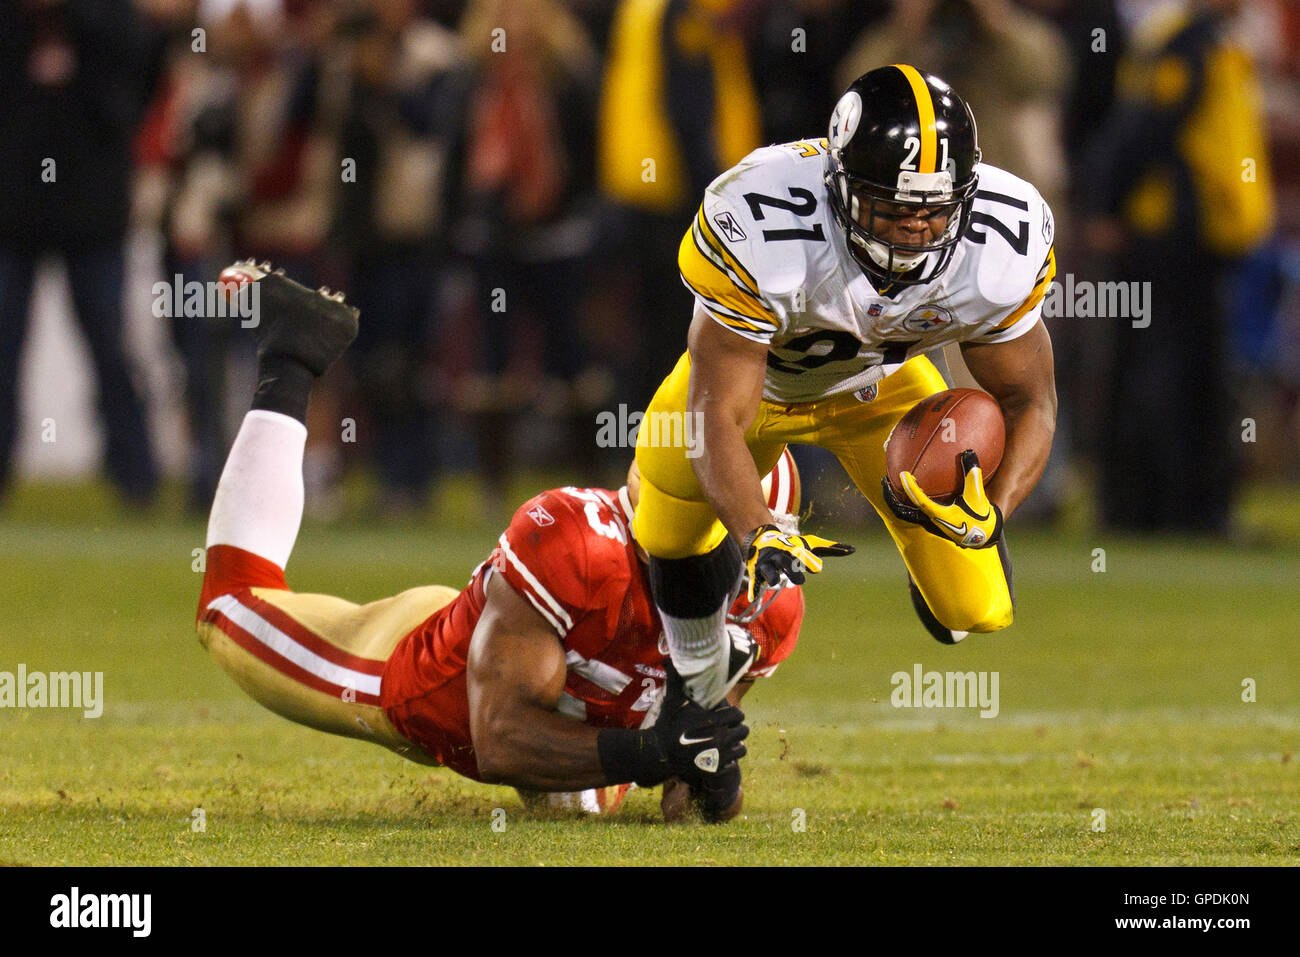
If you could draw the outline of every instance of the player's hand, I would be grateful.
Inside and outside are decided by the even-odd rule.
[[[989,500],[985,491],[977,454],[969,449],[962,453],[960,459],[965,478],[962,492],[951,505],[941,505],[929,497],[920,487],[912,473],[903,470],[899,477],[910,503],[900,498],[893,489],[887,477],[882,480],[882,489],[886,503],[897,518],[921,526],[936,535],[964,548],[985,548],[996,544],[1002,535],[1003,517],[999,508]]]
[[[735,817],[740,811],[743,797],[741,772],[738,764],[732,764],[710,779],[691,787],[691,796],[696,808],[705,821],[712,823],[723,823]]]
[[[687,698],[682,678],[669,659],[665,664],[667,678],[661,711],[653,728],[666,760],[668,775],[678,776],[695,788],[718,778],[731,767],[739,768],[736,762],[748,752],[743,742],[749,732],[740,709],[723,703],[711,709],[705,708]]]
[[[792,584],[801,585],[805,582],[805,572],[818,573],[823,569],[822,558],[845,556],[854,553],[854,546],[833,541],[813,535],[786,535],[776,525],[766,524],[752,530],[744,539],[743,549],[748,577],[748,599],[751,603],[762,586],[776,586],[784,575]]]

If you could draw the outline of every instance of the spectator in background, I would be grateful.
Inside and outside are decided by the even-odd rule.
[[[1300,6],[1289,0],[1264,0],[1244,7],[1233,28],[1256,57],[1267,116],[1277,214],[1276,238],[1253,252],[1230,279],[1228,300],[1232,345],[1231,377],[1242,413],[1257,423],[1258,442],[1242,444],[1244,473],[1263,479],[1300,478],[1300,81]]]
[[[763,144],[760,112],[740,27],[745,5],[739,0],[622,0],[613,27],[600,108],[599,179],[603,192],[614,205],[605,244],[629,281],[627,295],[618,305],[624,329],[630,325],[622,351],[636,360],[626,371],[630,381],[623,397],[635,408],[644,408],[658,384],[678,359],[693,310],[693,298],[681,282],[677,265],[677,249],[707,186],[717,175]]]
[[[464,146],[459,178],[460,218],[453,237],[459,252],[471,258],[478,288],[476,301],[481,318],[483,362],[487,376],[462,398],[478,417],[480,466],[494,502],[504,503],[505,480],[516,463],[513,427],[529,405],[564,423],[565,444],[576,475],[593,463],[594,410],[602,399],[597,376],[588,375],[586,352],[579,328],[578,305],[596,228],[594,181],[594,105],[599,73],[596,57],[579,21],[555,0],[474,0],[468,6],[460,30],[465,51],[472,63],[472,90],[464,120]],[[531,368],[518,347],[532,329],[541,369]]]
[[[1103,521],[1112,527],[1136,531],[1169,530],[1220,533],[1228,531],[1241,435],[1227,380],[1223,283],[1235,265],[1270,237],[1274,207],[1269,158],[1258,88],[1249,56],[1228,38],[1226,28],[1241,4],[1235,0],[1198,0],[1187,9],[1163,7],[1140,25],[1121,73],[1120,97],[1086,162],[1079,196],[1091,216],[1084,225],[1087,244],[1112,256],[1112,279],[1151,283],[1149,327],[1117,321],[1103,433],[1101,503]]]
[[[845,90],[859,75],[886,64],[906,62],[944,78],[973,106],[978,124],[979,142],[984,160],[1034,182],[1054,209],[1060,208],[1059,191],[1064,183],[1064,158],[1060,145],[1056,114],[1068,80],[1067,48],[1057,28],[1048,20],[1008,0],[895,0],[890,18],[862,33],[839,66],[838,87]]]
[[[837,67],[864,28],[882,19],[890,5],[888,0],[750,0],[756,21],[749,47],[755,64],[754,80],[761,107],[764,143],[783,143],[825,134],[823,118],[830,116],[843,89],[838,84]]]
[[[235,256],[230,231],[238,188],[230,104],[236,79],[225,58],[219,30],[211,51],[195,52],[191,31],[197,21],[205,32],[213,23],[196,20],[198,0],[185,9],[150,6],[149,11],[166,35],[161,82],[135,146],[142,178],[157,186],[164,196],[159,221],[164,282],[210,281]],[[232,331],[225,320],[180,314],[168,317],[169,330],[183,364],[185,413],[193,447],[189,463],[187,508],[199,515],[209,507],[228,443],[223,404],[227,353],[232,349]]]
[[[423,507],[436,467],[437,416],[432,371],[437,303],[437,280],[443,258],[444,220],[451,154],[463,110],[464,88],[457,35],[420,16],[415,0],[366,0],[357,17],[344,25],[351,61],[338,149],[341,164],[354,164],[355,174],[340,185],[330,250],[346,256],[350,298],[365,317],[350,353],[380,486],[380,509],[395,516]]]
[[[1125,35],[1117,0],[1023,0],[1058,25],[1068,54],[1069,80],[1062,98],[1060,134],[1067,188],[1055,191],[1062,202],[1055,206],[1057,262],[1062,265],[1055,282],[1063,284],[1068,277],[1089,283],[1106,280],[1108,265],[1082,243],[1078,224],[1079,167],[1093,138],[1109,114],[1114,98],[1115,76],[1124,51]],[[1060,401],[1056,436],[1047,472],[1027,504],[1032,514],[1044,505],[1064,504],[1069,464],[1082,457],[1095,462],[1102,424],[1096,397],[1104,392],[1107,345],[1098,323],[1063,316],[1045,316],[1057,356],[1056,385]]]
[[[127,501],[138,506],[152,501],[157,487],[156,466],[140,397],[132,381],[123,346],[124,243],[128,219],[132,137],[147,103],[151,36],[132,6],[108,0],[0,0],[0,86],[7,102],[0,112],[0,341],[0,492],[9,481],[16,433],[19,361],[28,327],[35,269],[43,254],[59,254],[69,278],[76,319],[90,349],[106,433],[106,471]]]
[[[162,216],[165,281],[210,282],[234,258],[269,260],[307,284],[314,281],[331,198],[331,157],[320,133],[321,27],[307,18],[328,11],[333,5],[295,6],[291,17],[281,0],[198,0],[196,17],[204,42],[195,50],[189,22],[180,21],[163,90],[151,111],[148,160],[168,171],[169,193]],[[247,344],[223,317],[171,316],[171,329],[186,374],[186,412],[194,445],[190,469],[189,509],[206,513],[232,435],[224,400],[229,359]]]
[[[839,85],[842,90],[865,71],[893,63],[906,62],[941,76],[971,104],[978,124],[978,139],[984,161],[1032,181],[1057,215],[1057,236],[1069,231],[1068,221],[1061,219],[1067,168],[1060,138],[1060,107],[1069,76],[1068,50],[1059,29],[1044,16],[1010,0],[895,0],[889,19],[862,32],[838,68]],[[1065,486],[1066,456],[1055,454],[1033,492],[1016,514],[1020,522],[1050,520],[1060,505]],[[956,387],[977,387],[956,345],[942,350],[949,378]],[[1067,447],[1073,423],[1070,406],[1063,404],[1058,415],[1055,448]],[[1060,325],[1047,316],[1047,326],[1055,338]]]

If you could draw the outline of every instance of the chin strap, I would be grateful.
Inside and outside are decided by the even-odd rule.
[[[738,614],[727,614],[727,621],[736,624],[749,624],[756,620],[791,582],[783,574],[776,586],[769,586],[764,583],[755,599],[742,611]]]

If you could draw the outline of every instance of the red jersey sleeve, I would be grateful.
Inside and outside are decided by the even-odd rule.
[[[629,573],[626,551],[630,537],[623,515],[610,494],[598,490],[564,488],[547,491],[521,505],[499,540],[492,567],[548,621],[567,645],[575,628],[586,639],[578,643],[588,645],[591,638],[608,642],[615,633]],[[600,620],[580,629],[581,622],[595,614]]]

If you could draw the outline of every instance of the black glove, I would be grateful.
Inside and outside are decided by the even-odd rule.
[[[739,812],[738,800],[741,796],[742,775],[738,763],[732,763],[705,782],[691,785],[691,797],[698,811],[705,821],[712,823],[721,823],[731,819]]]
[[[693,787],[713,779],[748,753],[742,742],[749,732],[740,709],[723,703],[708,711],[687,698],[681,676],[668,661],[664,699],[658,720],[652,728],[639,730],[603,729],[597,739],[599,756],[610,785],[634,780],[641,787],[653,786],[676,774]]]

